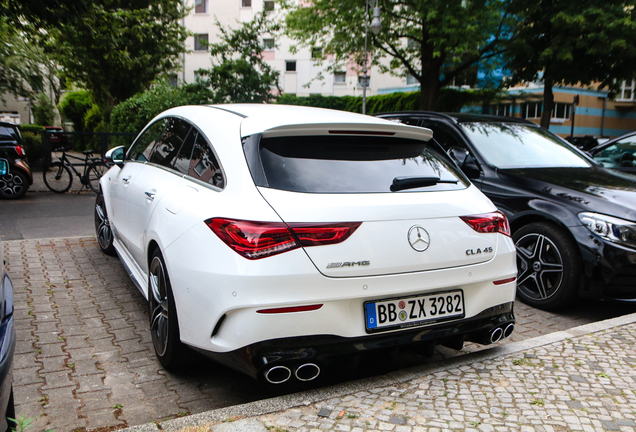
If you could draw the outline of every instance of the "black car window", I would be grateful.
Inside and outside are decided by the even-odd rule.
[[[169,119],[160,119],[152,124],[141,134],[137,138],[130,149],[127,156],[127,160],[134,160],[143,162],[148,161],[158,138],[166,125]]]
[[[208,184],[215,186],[222,189],[225,185],[224,177],[219,164],[210,146],[205,139],[203,135],[199,132],[194,142],[194,146],[190,163],[189,176]]]
[[[21,142],[19,132],[16,128],[4,126],[0,126],[0,140],[1,140],[8,141],[6,140]]]
[[[499,122],[468,122],[460,124],[472,143],[489,164],[501,169],[514,168],[585,167],[591,167],[590,163],[567,143],[543,129],[529,125]]]
[[[636,168],[636,135],[627,137],[612,144],[594,155],[594,159],[605,167],[610,168]]]
[[[455,134],[451,132],[446,128],[437,123],[424,120],[421,124],[422,127],[428,128],[433,131],[433,138],[448,152],[450,148],[459,147],[463,149],[468,150],[466,146]]]
[[[259,168],[252,163],[250,167],[254,179],[260,179],[256,184],[280,190],[311,193],[390,193],[394,180],[404,178],[439,178],[442,182],[412,189],[405,189],[405,191],[434,191],[466,188],[469,183],[461,173],[456,170],[452,163],[438,153],[438,147],[423,141],[390,137],[366,136],[333,136],[300,136],[263,138],[259,145],[259,155],[264,176],[256,175]],[[246,157],[249,152],[244,146]]]
[[[176,118],[170,118],[162,134],[150,156],[149,161],[165,167],[172,168],[179,152],[192,127],[190,124],[183,120]]]

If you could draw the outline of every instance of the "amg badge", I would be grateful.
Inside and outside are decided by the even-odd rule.
[[[349,267],[362,266],[366,266],[370,265],[370,261],[359,261],[355,262],[341,262],[329,263],[326,268],[334,268]]]

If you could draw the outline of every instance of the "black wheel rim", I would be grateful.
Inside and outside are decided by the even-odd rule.
[[[97,200],[95,206],[95,218],[96,236],[99,244],[102,249],[107,249],[111,245],[112,241],[112,233],[106,210],[104,206],[103,197],[99,196]]]
[[[156,353],[160,356],[164,355],[166,351],[168,342],[168,330],[169,320],[166,276],[162,261],[158,257],[154,257],[150,267],[150,287],[149,293],[151,310],[150,323],[150,328],[153,342]]]
[[[517,288],[526,298],[539,301],[547,300],[556,294],[563,283],[564,269],[563,259],[556,245],[545,235],[534,233],[523,236],[516,242],[518,273],[518,279]]]
[[[19,175],[15,175],[11,173],[7,173],[6,175],[0,177],[0,193],[6,196],[12,196],[19,195],[24,187],[24,183],[23,179]]]

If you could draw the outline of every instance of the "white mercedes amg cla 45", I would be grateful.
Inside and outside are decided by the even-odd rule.
[[[115,165],[102,177],[95,207],[96,236],[103,253],[118,255],[138,288],[148,300],[152,339],[159,361],[167,368],[182,366],[192,358],[192,349],[272,384],[290,380],[311,381],[335,358],[363,352],[372,353],[404,346],[434,347],[436,343],[460,348],[465,340],[488,345],[510,335],[514,327],[515,251],[506,217],[469,181],[431,137],[431,131],[352,113],[296,106],[241,104],[180,107],[168,110],[151,121],[127,150],[121,147],[110,150],[106,157]]]

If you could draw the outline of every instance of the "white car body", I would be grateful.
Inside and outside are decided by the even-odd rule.
[[[215,187],[155,163],[128,160],[110,169],[100,180],[114,247],[142,294],[149,299],[149,268],[154,247],[162,253],[177,309],[180,342],[223,361],[223,356],[251,351],[260,353],[247,362],[225,361],[254,376],[264,376],[271,382],[282,382],[302,365],[311,364],[310,379],[328,352],[300,361],[301,351],[314,347],[307,338],[364,347],[364,341],[400,340],[413,342],[428,339],[422,335],[433,329],[442,328],[434,344],[461,332],[462,338],[488,343],[512,332],[516,268],[515,249],[510,237],[500,232],[479,233],[459,217],[496,213],[496,208],[473,184],[451,190],[420,190],[401,193],[313,193],[295,192],[256,185],[241,142],[247,137],[273,138],[319,136],[378,133],[397,138],[428,142],[431,131],[356,114],[314,108],[247,104],[233,105],[176,107],[161,114],[151,122],[174,117],[194,125],[212,147],[223,177],[223,188]],[[248,259],[235,252],[204,222],[213,218],[293,224],[303,223],[322,224],[353,222],[362,224],[341,243],[298,248],[259,259]],[[395,328],[374,333],[366,329],[365,302],[445,292],[459,289],[463,295],[463,315],[459,320],[422,322],[414,328]],[[409,242],[409,230],[418,225],[430,234],[428,249],[419,253]],[[272,353],[284,348],[298,351],[276,361]],[[318,305],[319,309],[293,312],[279,308]]]

